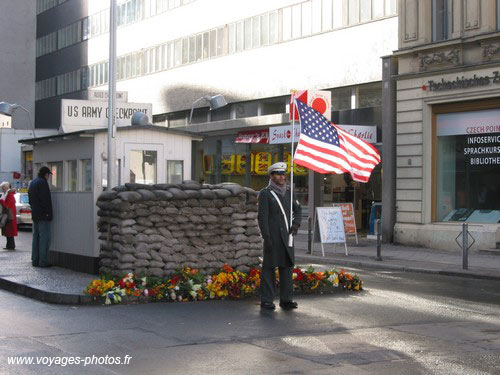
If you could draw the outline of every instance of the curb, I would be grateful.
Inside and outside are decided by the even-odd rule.
[[[51,304],[74,305],[92,305],[96,303],[91,296],[50,292],[39,289],[15,282],[4,278],[0,278],[0,288],[7,291],[26,297]]]
[[[451,271],[436,269],[432,269],[418,268],[392,264],[376,263],[361,261],[336,260],[330,259],[324,259],[302,255],[296,255],[295,257],[296,261],[311,262],[315,262],[321,264],[331,264],[354,267],[364,267],[378,269],[394,270],[404,272],[419,273],[436,274],[445,276],[460,277],[475,279],[479,279],[500,281],[500,276],[480,274],[476,273],[469,273],[466,271]]]

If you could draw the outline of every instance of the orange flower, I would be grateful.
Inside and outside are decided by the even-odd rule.
[[[228,273],[234,272],[234,269],[230,266],[226,264],[224,264],[223,267],[222,267],[225,272]]]

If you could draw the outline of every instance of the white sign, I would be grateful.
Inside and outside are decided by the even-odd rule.
[[[441,114],[437,114],[437,136],[463,135],[469,135],[495,133],[500,133],[500,109],[492,109],[490,110],[464,112]]]
[[[270,127],[269,132],[269,144],[275,144],[290,143],[292,136],[292,125],[284,126]],[[295,142],[298,142],[300,135],[300,128],[301,130],[300,124],[296,123],[295,126]]]
[[[88,91],[88,100],[99,101],[107,101],[109,96],[108,95],[108,91],[106,90],[90,90],[92,91]],[[117,102],[127,102],[128,100],[128,92],[124,91],[117,91],[115,97]]]
[[[331,91],[313,90],[307,90],[307,102],[308,106],[314,109],[322,114],[326,118],[331,121]]]
[[[82,100],[63,99],[61,106],[61,129],[64,133],[97,128],[104,128],[108,126],[108,104],[105,102]],[[116,107],[115,120],[116,126],[130,126],[133,113],[138,112],[144,112],[151,120],[152,116],[152,104],[148,103],[116,103]]]
[[[349,125],[337,125],[342,129],[354,136],[355,136],[368,143],[377,143],[377,126],[371,126]]]
[[[321,243],[345,243],[346,241],[343,218],[342,211],[340,207],[317,207],[317,221],[319,225],[319,231]]]
[[[11,128],[11,116],[8,116],[0,114],[0,128]]]

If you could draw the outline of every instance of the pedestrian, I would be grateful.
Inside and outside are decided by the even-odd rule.
[[[7,219],[4,227],[2,227],[2,235],[6,237],[7,241],[4,249],[11,250],[15,250],[15,242],[14,237],[17,236],[18,232],[16,214],[16,207],[15,194],[16,190],[12,189],[9,182],[2,182],[0,186],[2,193],[0,197],[0,203],[2,207],[2,213],[10,215],[10,219]]]
[[[35,267],[49,267],[48,258],[48,250],[50,243],[50,223],[53,217],[51,195],[48,180],[52,173],[48,167],[42,166],[38,173],[38,177],[31,182],[28,191],[30,205],[32,210],[33,228],[32,251],[32,265]]]
[[[293,309],[298,307],[297,303],[293,301],[293,281],[292,277],[294,262],[294,247],[289,245],[289,235],[295,236],[300,225],[301,217],[301,206],[293,196],[293,219],[290,224],[290,190],[286,183],[286,177],[287,163],[279,162],[268,167],[268,172],[270,176],[269,185],[259,192],[258,219],[260,229],[264,242],[264,251],[261,278],[261,308],[274,310],[275,306],[273,302],[275,293],[275,267],[279,268],[280,294],[280,307],[284,309]]]

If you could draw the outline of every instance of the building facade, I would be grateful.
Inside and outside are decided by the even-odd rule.
[[[396,173],[396,224],[394,230],[395,240],[401,243],[446,249],[458,248],[454,240],[462,229],[462,223],[467,222],[475,243],[473,249],[496,249],[500,240],[500,20],[500,1],[480,0],[436,0],[428,1],[406,0],[399,2],[399,50],[394,54],[398,62],[397,80]]]
[[[397,0],[307,0],[247,1],[221,0],[216,2],[207,0],[118,0],[117,25],[117,90],[127,92],[129,102],[152,103],[154,125],[173,127],[202,134],[205,141],[193,145],[193,161],[191,178],[208,182],[232,181],[259,189],[268,184],[264,170],[268,162],[289,158],[290,145],[284,144],[238,142],[243,132],[250,131],[268,132],[272,127],[289,125],[288,115],[291,89],[319,89],[331,91],[332,100],[332,120],[360,132],[363,127],[370,127],[374,143],[381,143],[382,56],[391,54],[397,47]],[[61,98],[86,99],[90,90],[107,90],[108,72],[109,2],[98,0],[38,0],[36,101],[37,127],[60,127]],[[321,176],[301,170],[295,171],[297,191],[302,202],[320,205],[343,201],[354,201],[357,209],[359,225],[366,224],[372,202],[381,200],[381,168],[377,167],[371,184],[361,186],[342,176]],[[202,96],[223,94],[229,105],[211,112],[204,103],[195,110],[190,124],[189,117],[192,104]],[[248,168],[241,162],[252,159]]]

